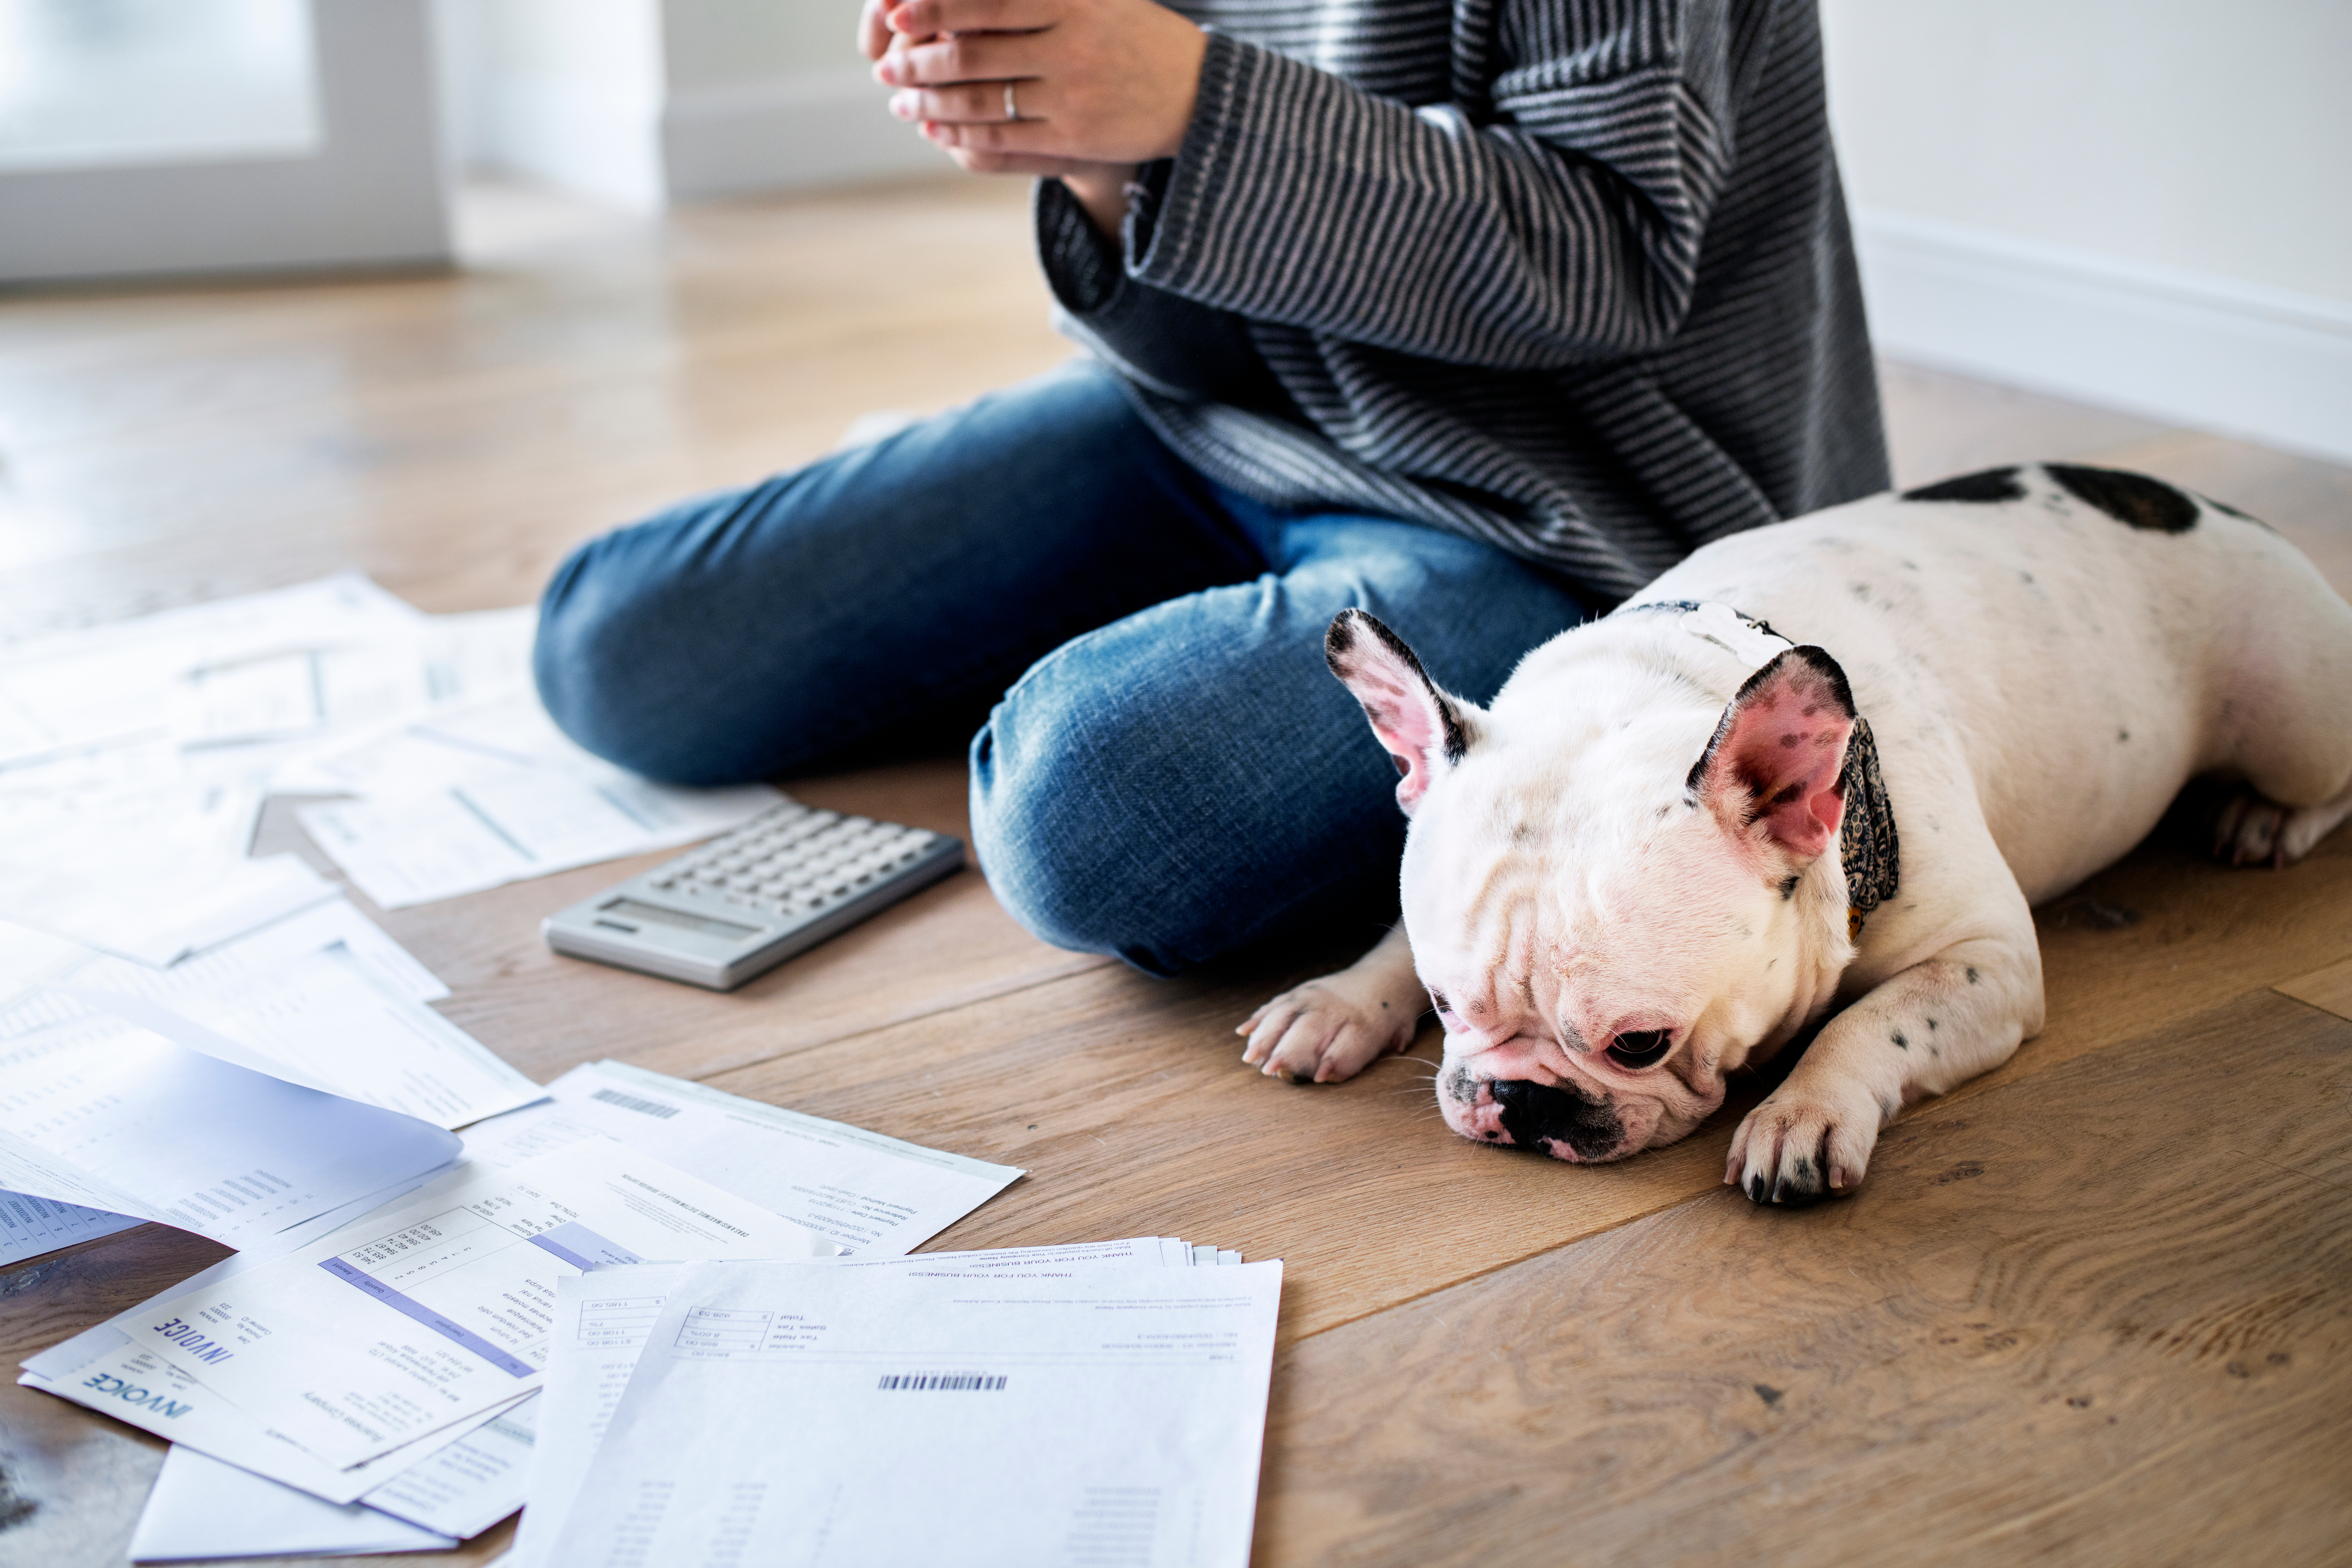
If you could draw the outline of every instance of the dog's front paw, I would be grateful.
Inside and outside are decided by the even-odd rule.
[[[1802,1207],[1860,1183],[1881,1126],[1878,1109],[1864,1094],[1845,1104],[1843,1097],[1807,1093],[1791,1080],[1753,1109],[1733,1134],[1727,1163],[1725,1184],[1739,1185],[1753,1203]]]
[[[1404,1050],[1412,1044],[1420,1009],[1386,996],[1349,972],[1304,983],[1261,1005],[1235,1032],[1248,1037],[1243,1059],[1270,1076],[1287,1078],[1295,1082],[1335,1082],[1349,1079],[1382,1056]]]

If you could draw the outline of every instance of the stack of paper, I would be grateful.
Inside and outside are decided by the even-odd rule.
[[[236,1554],[383,1550],[394,1519],[442,1541],[478,1534],[521,1506],[556,1289],[584,1268],[659,1258],[824,1257],[854,1244],[879,1257],[906,1252],[1021,1174],[609,1062],[576,1069],[550,1088],[548,1100],[469,1130],[465,1162],[438,1182],[327,1234],[306,1228],[299,1250],[244,1254],[26,1363],[22,1381],[173,1438],[176,1447],[140,1527],[140,1556],[202,1556],[232,1542]]]
[[[1051,1562],[1246,1563],[1282,1273],[1279,1262],[1242,1265],[1237,1255],[1146,1238],[1088,1246],[814,1264],[737,1263],[605,1268],[560,1284],[542,1431],[512,1568],[603,1564],[656,1568],[724,1561],[1028,1565]]]

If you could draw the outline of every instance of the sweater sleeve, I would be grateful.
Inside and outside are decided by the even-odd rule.
[[[1249,338],[1247,324],[1240,316],[1137,280],[1125,273],[1121,243],[1099,233],[1079,202],[1058,180],[1044,179],[1035,186],[1034,213],[1041,266],[1061,311],[1063,330],[1144,384],[1164,394],[1296,417],[1296,410]],[[1129,229],[1150,208],[1154,192],[1145,184],[1130,185]]]
[[[1506,59],[1480,87],[1485,100],[1407,108],[1286,56],[1212,33],[1192,119],[1160,198],[1129,237],[1129,271],[1135,279],[1226,311],[1447,363],[1497,368],[1552,368],[1640,352],[1671,338],[1688,309],[1705,227],[1728,163],[1728,25],[1720,0],[1503,0],[1496,44]]]

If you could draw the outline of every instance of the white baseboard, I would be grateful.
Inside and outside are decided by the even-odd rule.
[[[1889,358],[2050,393],[2343,463],[2352,463],[2352,306],[1896,212],[1864,210],[1854,220],[1874,341]]]
[[[662,140],[668,190],[673,200],[824,185],[906,173],[946,171],[951,167],[944,156],[887,110],[887,93],[860,68],[853,66],[748,84],[674,93],[663,113]]]

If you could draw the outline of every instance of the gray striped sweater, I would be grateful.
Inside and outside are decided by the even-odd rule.
[[[1627,594],[1706,541],[1888,487],[1875,382],[1824,104],[1818,19],[1808,0],[1171,0],[1212,32],[1194,115],[1179,155],[1139,173],[1121,245],[1102,238],[1057,181],[1038,186],[1039,247],[1064,327],[1122,374],[1145,417],[1186,460],[1220,483],[1281,507],[1333,507],[1423,521],[1484,539],[1611,598]]]

